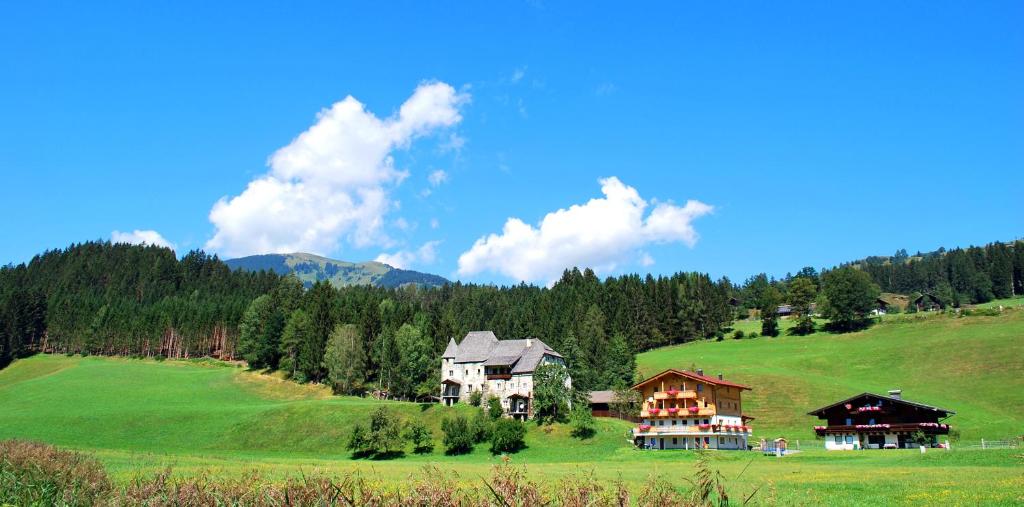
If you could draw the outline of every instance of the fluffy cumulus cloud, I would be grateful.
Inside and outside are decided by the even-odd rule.
[[[130,232],[122,232],[117,230],[111,231],[111,243],[144,244],[165,247],[169,248],[173,250],[177,247],[155,230],[139,230],[137,229]]]
[[[390,244],[391,240],[384,229],[385,217],[396,205],[389,192],[409,175],[395,166],[391,152],[408,147],[415,139],[455,125],[461,121],[460,109],[470,98],[444,82],[428,82],[420,85],[392,117],[380,118],[368,111],[362,103],[350,96],[319,113],[315,124],[269,158],[269,172],[251,181],[240,195],[219,199],[208,215],[216,231],[205,247],[229,257],[259,253],[304,251],[324,254],[336,250],[344,240],[358,247]]]
[[[395,268],[406,269],[416,265],[428,265],[434,263],[437,257],[437,248],[440,243],[439,241],[429,241],[414,251],[404,250],[393,253],[382,253],[374,260],[390,265]]]
[[[647,203],[634,188],[624,184],[616,176],[599,180],[604,197],[592,199],[586,203],[548,213],[536,228],[517,218],[509,218],[500,234],[492,234],[478,239],[472,247],[461,255],[458,262],[458,274],[465,276],[486,272],[500,273],[515,280],[552,282],[558,278],[564,269],[575,266],[592,268],[599,272],[611,272],[624,263],[638,262],[648,266],[654,260],[640,249],[647,245],[679,242],[691,247],[697,242],[698,236],[692,225],[692,221],[713,211],[712,206],[692,199],[682,206],[664,202]]]
[[[436,187],[440,185],[448,180],[448,174],[443,170],[438,169],[430,173],[428,177],[428,181],[432,187]]]

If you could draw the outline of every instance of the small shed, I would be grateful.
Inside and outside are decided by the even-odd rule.
[[[593,416],[598,417],[612,417],[611,409],[611,405],[614,401],[615,397],[615,391],[605,390],[607,391],[591,391],[589,397],[589,405]]]

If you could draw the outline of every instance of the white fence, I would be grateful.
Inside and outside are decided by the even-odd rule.
[[[982,440],[950,442],[950,446],[952,450],[962,449],[967,450],[982,449],[986,450],[995,449],[1009,449],[1024,448],[1021,439],[1008,439],[998,440],[982,439]],[[790,440],[788,443],[788,450],[801,450],[824,449],[824,440],[810,439],[808,440]],[[945,444],[947,439],[939,437],[939,443]],[[757,441],[751,441],[751,443],[756,445]]]
[[[960,448],[961,449],[1004,449],[1021,448],[1021,442],[1019,439],[1011,440],[989,440],[983,439],[979,441],[963,441],[950,445],[954,449]]]

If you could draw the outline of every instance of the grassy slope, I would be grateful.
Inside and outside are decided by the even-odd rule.
[[[955,318],[934,314],[896,315],[866,331],[840,335],[820,333],[805,337],[764,338],[695,343],[649,351],[637,357],[638,365],[644,373],[654,373],[668,367],[701,367],[708,373],[724,372],[727,378],[749,384],[755,389],[746,396],[744,412],[755,417],[755,433],[764,436],[780,434],[793,438],[810,439],[816,419],[805,415],[810,410],[864,391],[884,393],[890,388],[901,387],[906,398],[958,411],[949,422],[961,430],[964,440],[1003,438],[1024,433],[1024,311],[1016,310],[996,317]]]
[[[419,417],[436,429],[440,418],[453,411],[467,409],[330,397],[326,391],[207,362],[168,362],[41,355],[18,361],[0,373],[0,438],[29,438],[94,452],[120,480],[173,466],[177,473],[242,474],[254,469],[275,476],[300,474],[315,469],[330,472],[357,469],[397,484],[432,463],[468,482],[477,482],[497,460],[481,444],[472,455],[445,458],[440,452],[384,462],[348,459],[342,443],[352,421],[363,418],[378,405],[385,404],[406,418]],[[932,452],[923,456],[909,450],[880,453],[830,453],[810,451],[780,460],[751,453],[712,453],[714,465],[731,479],[730,491],[743,496],[760,487],[759,498],[787,505],[875,505],[894,502],[1013,503],[1023,500],[1024,482],[1019,451]],[[600,420],[600,435],[583,443],[570,439],[565,426],[556,426],[550,435],[530,425],[527,449],[513,457],[513,463],[526,463],[532,478],[553,482],[566,475],[584,471],[602,480],[622,479],[636,488],[653,473],[669,477],[682,488],[692,473],[694,453],[633,451],[621,436],[629,425],[618,420]]]
[[[346,457],[345,438],[354,422],[367,420],[371,411],[384,404],[404,418],[424,420],[440,437],[440,420],[447,414],[470,411],[470,406],[447,407],[346,397],[332,397],[321,388],[300,385],[232,367],[204,363],[166,362],[89,357],[85,358],[41,355],[18,361],[0,373],[0,404],[4,409],[0,422],[0,438],[19,437],[74,447],[196,454],[230,452],[329,458]],[[576,449],[580,459],[603,456],[624,445],[627,423],[615,420],[602,421],[603,433]],[[551,454],[569,440],[565,427],[557,426],[550,434],[534,429],[528,433],[528,449],[521,455],[537,462],[557,458]],[[486,459],[486,445],[478,447],[475,455],[459,459]],[[440,456],[440,444],[434,455]]]

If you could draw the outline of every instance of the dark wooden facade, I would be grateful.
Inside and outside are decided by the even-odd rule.
[[[815,434],[827,438],[842,435],[848,438],[842,442],[835,438],[835,444],[848,444],[853,448],[896,447],[909,447],[913,445],[913,436],[919,431],[930,437],[933,444],[937,443],[936,436],[948,434],[950,427],[945,421],[954,411],[902,399],[898,393],[887,396],[868,393],[858,395],[808,413],[824,420],[826,425],[815,426]]]

